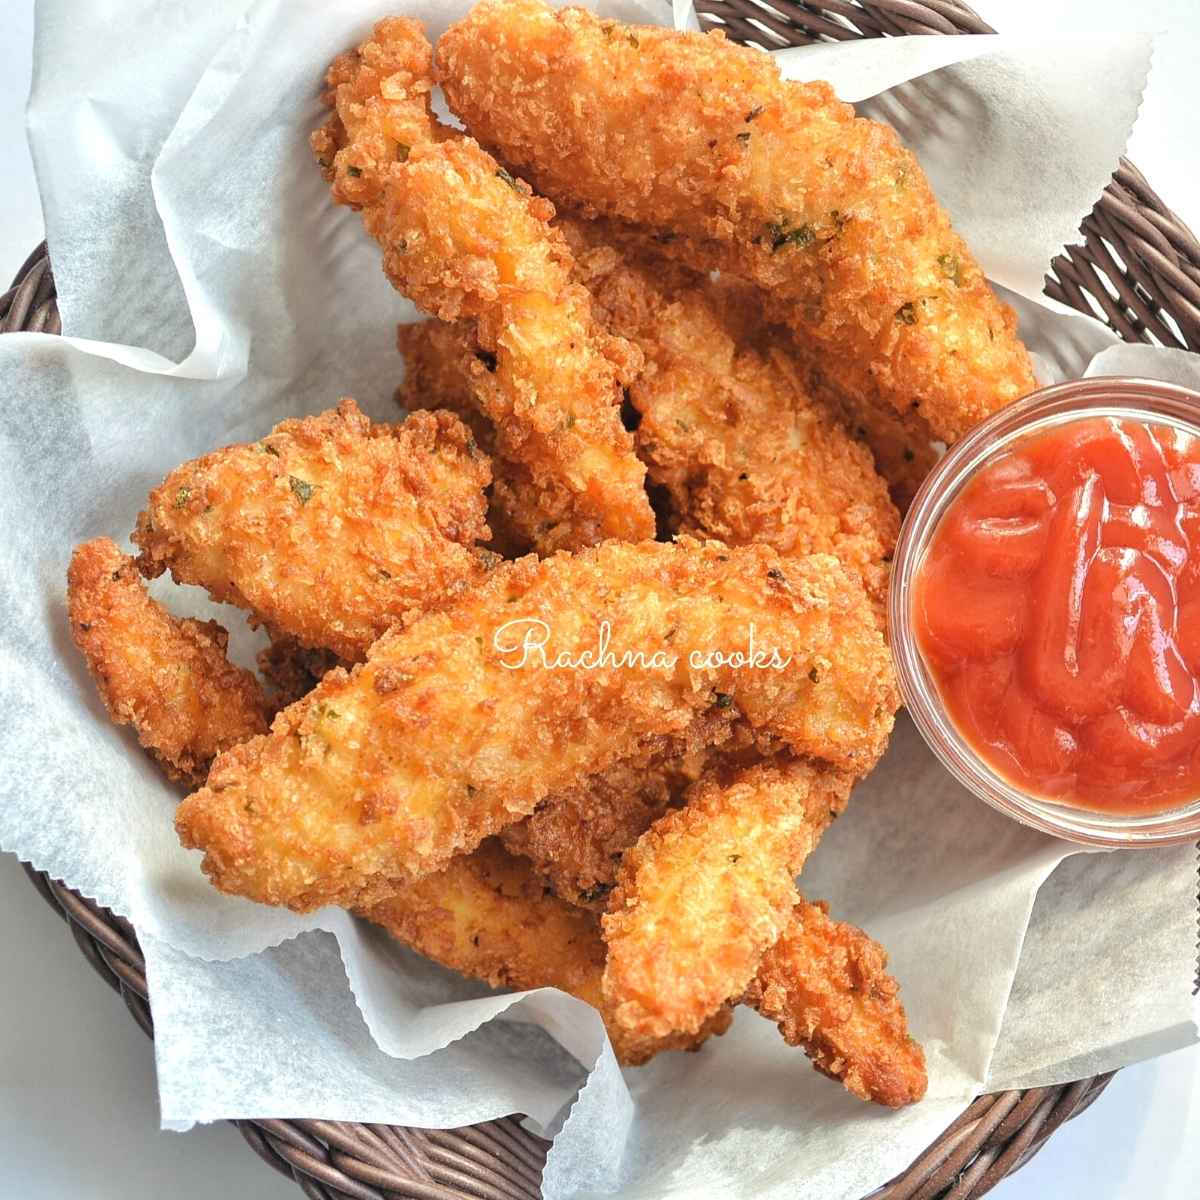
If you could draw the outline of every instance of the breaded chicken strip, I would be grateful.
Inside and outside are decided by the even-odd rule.
[[[460,421],[451,414],[418,413],[399,426],[373,425],[350,399],[317,417],[284,421],[260,442],[227,447],[180,466],[151,495],[132,538],[140,548],[139,568],[150,577],[169,567],[176,581],[203,586],[217,599],[239,605],[275,633],[289,635],[305,647],[327,649],[349,661],[361,660],[370,644],[406,614],[462,594],[485,577],[496,557],[474,544],[489,537],[485,514],[489,464]]]
[[[787,760],[756,765],[726,776],[716,771],[689,788],[683,807],[660,817],[623,858],[609,911],[601,920],[609,952],[603,992],[620,1026],[639,1036],[661,1036],[669,1030],[695,1031],[726,1002],[741,995],[754,977],[763,956],[786,926],[796,899],[794,879],[830,821],[845,807],[853,778],[806,762]]]
[[[768,1019],[776,1021],[786,1042],[803,1047],[819,1071],[842,1082],[853,1095],[895,1108],[921,1100],[928,1087],[922,1047],[909,1035],[904,1008],[898,997],[898,984],[886,971],[887,953],[856,926],[829,919],[826,905],[801,899],[788,926],[763,958],[758,975],[744,999]]]
[[[730,1005],[723,1006],[694,1035],[675,1031],[656,1039],[635,1036],[616,1021],[601,987],[606,952],[596,915],[549,895],[528,862],[507,852],[490,838],[469,855],[456,858],[443,870],[401,888],[388,900],[359,912],[413,949],[446,966],[498,987],[522,990],[553,986],[593,1005],[603,1017],[620,1062],[639,1066],[664,1049],[697,1049],[709,1037],[724,1034],[731,1020]],[[800,901],[785,926],[778,953],[768,953],[748,994],[769,1019],[780,1021],[787,1042],[803,1046],[821,1071],[841,1080],[858,1097],[895,1107],[920,1099],[926,1089],[923,1054],[907,1033],[903,1007],[896,998],[897,986],[883,969],[887,956],[855,927],[828,921],[823,907]]]
[[[586,290],[570,282],[570,254],[549,223],[554,206],[534,196],[471,139],[439,125],[430,113],[431,51],[416,21],[398,17],[380,22],[357,52],[339,57],[329,69],[327,100],[335,114],[313,137],[313,146],[337,202],[361,209],[365,228],[382,246],[385,272],[396,287],[425,310],[445,320],[471,320],[476,343],[494,369],[477,368],[474,387],[478,405],[494,427],[494,452],[506,465],[496,478],[495,497],[528,544],[543,552],[587,546],[610,536],[636,541],[653,535],[653,519],[644,490],[644,471],[619,418],[620,386],[614,356],[624,355],[595,324]]]
[[[866,447],[853,440],[839,422],[807,393],[798,365],[751,318],[757,306],[747,307],[746,286],[716,281],[660,259],[620,252],[606,237],[606,227],[568,218],[559,222],[577,259],[576,276],[587,286],[608,329],[640,346],[646,366],[627,392],[641,419],[634,438],[651,480],[665,487],[672,503],[672,529],[736,544],[764,541],[784,554],[831,553],[861,574],[871,596],[881,606],[887,598],[888,565],[899,529],[899,517]]]
[[[846,430],[871,450],[877,472],[887,481],[894,501],[903,513],[944,449],[917,408],[901,413],[877,395],[836,388],[827,378],[820,349],[781,326],[766,324],[763,314],[772,307],[760,288],[726,273],[716,285],[723,328],[739,346],[754,347],[759,354],[783,363],[782,374],[797,381],[811,403],[835,416]],[[596,258],[583,252],[579,239],[592,246],[606,245],[618,253],[621,259],[664,283],[678,279],[698,281],[703,291],[709,290],[711,274],[686,267],[677,257],[668,257],[675,240],[645,233],[623,222],[612,220],[587,221],[561,213],[556,219],[577,256],[575,276],[597,295],[587,276],[596,269]]]
[[[723,1034],[731,1021],[728,1005],[695,1034],[670,1033],[659,1039],[637,1038],[617,1025],[606,1010],[601,988],[605,951],[596,915],[551,896],[527,860],[509,854],[495,839],[487,839],[471,854],[453,860],[445,869],[403,887],[381,904],[360,913],[417,951],[446,966],[497,987],[523,990],[552,986],[584,1000],[602,1013],[619,1060],[626,1065],[640,1065],[664,1049],[695,1049],[710,1036]]]
[[[729,709],[794,753],[818,756],[837,768],[864,775],[880,757],[892,725],[897,695],[889,654],[862,586],[830,556],[784,559],[766,547],[729,548],[682,539],[676,544],[609,542],[586,552],[503,564],[468,598],[385,635],[353,673],[333,672],[306,698],[278,716],[271,732],[218,758],[206,787],[185,799],[176,824],[185,845],[205,850],[205,870],[222,890],[304,911],[328,903],[365,905],[384,898],[396,884],[426,875],[533,810],[544,800],[636,754],[655,738],[679,734],[711,708]]]
[[[580,9],[553,10],[542,0],[484,0],[439,39],[437,71],[451,108],[480,140],[557,204],[626,220],[672,239],[666,249],[701,269],[732,271],[760,285],[768,297],[767,319],[786,325],[820,352],[822,368],[840,391],[883,399],[902,414],[918,407],[937,437],[952,442],[983,417],[1036,387],[1028,354],[1015,335],[1015,314],[992,293],[980,269],[940,208],[917,161],[889,126],[858,117],[824,83],[781,82],[772,56],[728,42],[721,32],[690,34],[617,24]]]
[[[217,622],[175,618],[149,596],[133,562],[108,538],[99,538],[76,547],[68,571],[68,611],[72,637],[82,653],[114,723],[133,725],[139,740],[171,778],[198,784],[205,778],[211,760],[224,749],[267,730],[269,706],[254,675],[231,664],[226,656],[228,634]]]
[[[605,294],[627,264],[654,282],[650,297],[667,298],[667,281],[675,281],[675,291],[695,288],[703,295],[685,300],[674,317],[691,333],[699,333],[710,319],[720,321],[718,339],[735,338],[734,354],[761,368],[784,397],[803,397],[804,412],[827,413],[871,452],[876,471],[888,484],[892,501],[904,512],[939,456],[938,442],[917,410],[902,414],[881,400],[837,391],[825,377],[818,354],[804,350],[787,329],[760,323],[763,300],[758,288],[727,275],[717,282],[672,260],[661,258],[661,245],[612,221],[587,222],[560,215],[554,223],[565,233],[576,257],[573,278],[590,289],[596,314],[612,332],[623,331],[604,307]],[[475,349],[470,323],[448,323],[433,319],[399,326],[397,341],[405,360],[405,377],[395,396],[404,409],[446,408],[461,415],[485,450],[491,450],[491,427],[475,407],[473,378],[488,368]],[[636,292],[618,308],[627,319],[624,338],[633,339],[645,358],[622,377],[626,386],[654,398],[651,374],[660,358],[672,362],[676,372],[690,365],[678,356],[681,345],[660,337],[646,320],[658,306]],[[496,533],[508,523],[496,505],[488,511],[495,549],[512,556]],[[650,479],[655,479],[655,464],[645,443],[649,430],[634,437],[640,458],[650,463]],[[721,398],[744,393],[733,380],[723,376],[715,381]],[[696,383],[706,378],[705,362],[693,363]],[[735,398],[730,416],[740,416],[747,404]],[[782,471],[790,460],[776,458],[769,466]],[[507,465],[497,460],[493,471],[502,475]],[[802,487],[812,489],[811,476],[801,478]],[[779,412],[776,423],[788,419]]]

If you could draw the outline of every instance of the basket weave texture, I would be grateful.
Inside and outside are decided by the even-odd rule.
[[[393,1126],[287,1119],[232,1122],[263,1160],[294,1181],[313,1200],[536,1200],[548,1143],[523,1129],[515,1116],[456,1130],[421,1130]],[[1108,323],[1123,339],[1200,351],[1200,243],[1157,196],[1137,169],[1124,160],[1081,230],[1083,240],[1054,258],[1045,289],[1048,296]],[[1101,1094],[1113,1075],[1107,1074],[1059,1086],[995,1093],[979,1097],[915,1162],[868,1200],[976,1200],[1030,1159],[1065,1121],[1082,1112]],[[914,34],[975,34],[995,32],[966,5],[953,0],[700,0],[696,6],[705,27],[723,27],[732,39],[772,49],[812,42]],[[143,960],[133,927],[125,920],[27,866],[30,881],[63,918],[88,962],[121,996],[137,1025],[153,1037]],[[44,243],[22,265],[13,287],[0,298],[0,331],[62,332],[50,262]]]

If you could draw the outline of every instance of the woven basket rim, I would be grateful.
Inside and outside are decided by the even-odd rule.
[[[548,1143],[526,1131],[515,1116],[457,1130],[429,1130],[304,1119],[231,1121],[264,1161],[290,1178],[315,1200],[383,1200],[387,1197],[444,1200],[537,1200]],[[1200,351],[1200,243],[1125,159],[1081,229],[1082,241],[1057,255],[1046,278],[1046,295],[1109,324],[1123,339]],[[1084,1111],[1106,1088],[1115,1072],[1055,1086],[981,1095],[898,1177],[872,1194],[871,1200],[974,1200],[1031,1159],[1064,1122]],[[772,48],[788,44],[910,34],[981,34],[995,31],[961,0],[696,0],[705,26],[723,26],[731,37]],[[143,958],[131,923],[28,865],[25,871],[41,895],[64,918],[89,964],[122,996],[133,1019],[153,1038]],[[47,244],[43,242],[20,267],[11,289],[0,298],[0,331],[62,332]]]

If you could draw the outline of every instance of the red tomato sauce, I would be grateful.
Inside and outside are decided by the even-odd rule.
[[[913,615],[917,641],[953,725],[990,766],[1014,785],[1036,796],[1092,810],[1147,814],[1178,806],[1200,793],[1200,440],[1166,425],[1100,417],[1079,419],[1032,434],[982,467],[946,509],[915,578]]]

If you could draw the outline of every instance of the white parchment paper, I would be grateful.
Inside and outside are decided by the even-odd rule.
[[[131,918],[143,942],[153,1003],[163,1123],[173,1128],[227,1116],[293,1115],[446,1127],[519,1111],[557,1136],[545,1177],[547,1195],[858,1197],[903,1167],[986,1084],[1063,1079],[1169,1050],[1192,1039],[1189,996],[1195,961],[1195,863],[1192,851],[1078,857],[1054,871],[1071,848],[1004,820],[955,787],[902,718],[890,753],[805,869],[805,888],[888,944],[914,1029],[930,1054],[930,1099],[894,1116],[863,1106],[816,1074],[752,1013],[698,1055],[665,1055],[642,1070],[620,1073],[594,1010],[553,990],[501,996],[428,963],[336,910],[303,918],[215,893],[172,834],[173,793],[125,731],[110,726],[68,635],[62,589],[71,546],[94,535],[124,536],[149,490],[177,462],[352,394],[376,418],[395,416],[389,398],[401,373],[392,328],[416,314],[388,285],[354,215],[333,210],[307,150],[324,65],[390,10],[423,17],[434,35],[468,6],[460,0],[234,0],[198,8],[181,0],[128,0],[117,12],[88,13],[66,0],[40,3],[30,132],[67,338],[12,334],[0,340],[0,845]],[[1113,334],[1040,298],[1042,272],[1098,195],[1129,135],[1149,68],[1149,40],[1112,37],[1034,44],[1011,38],[919,38],[790,52],[780,58],[795,77],[828,77],[846,97],[899,126],[990,275],[1008,288],[1044,378],[1123,371],[1200,383],[1193,356],[1117,346]],[[175,611],[214,615],[233,630],[235,653],[248,664],[255,646],[241,615],[160,579],[154,589]],[[668,20],[669,6],[632,0],[603,7],[623,19]],[[1092,100],[1095,78],[1106,80],[1103,107]]]

